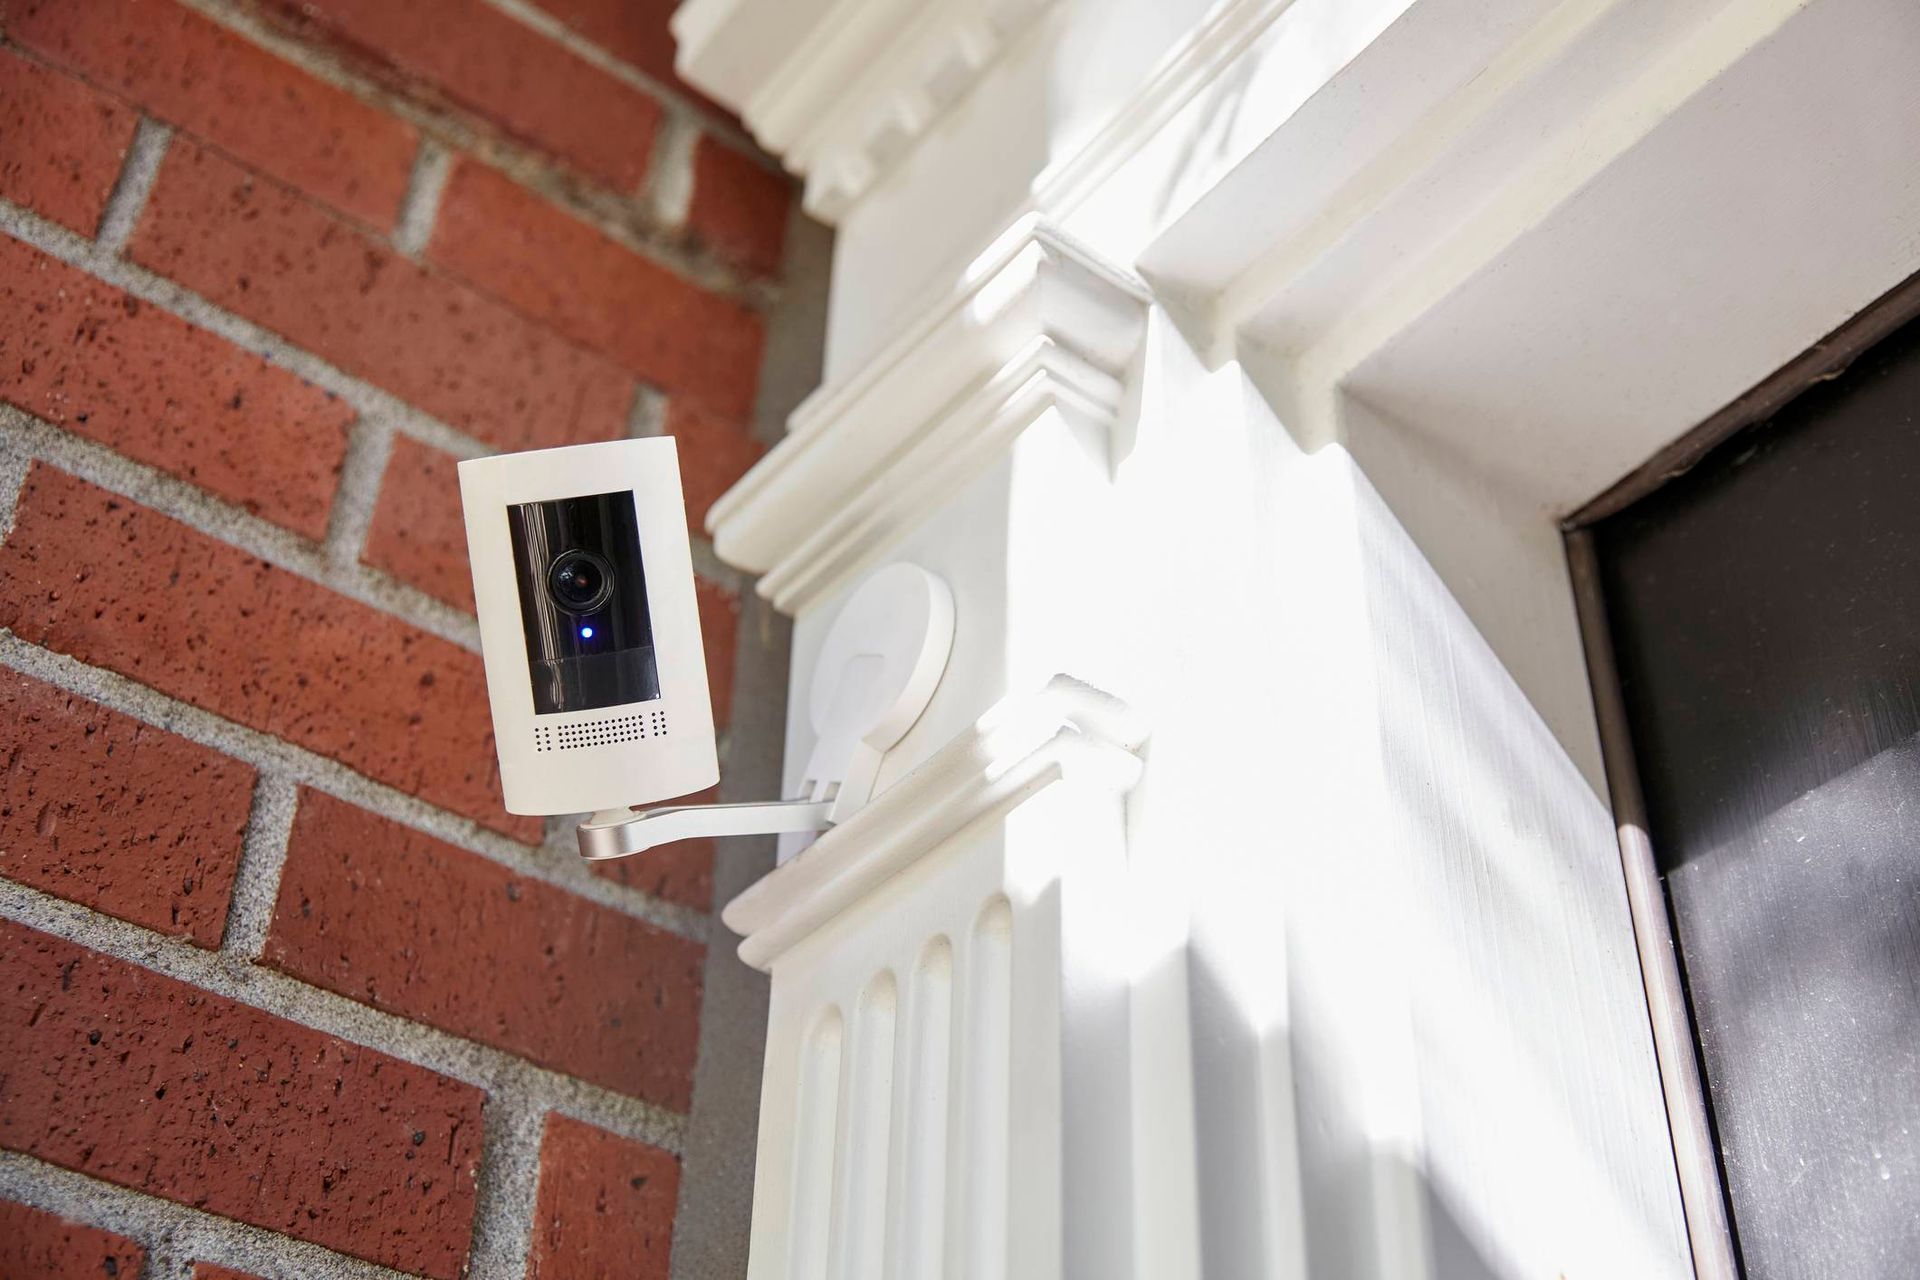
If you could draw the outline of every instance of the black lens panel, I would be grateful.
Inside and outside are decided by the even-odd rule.
[[[535,712],[542,715],[611,707],[658,699],[660,692],[633,492],[619,492],[512,505],[507,508]]]

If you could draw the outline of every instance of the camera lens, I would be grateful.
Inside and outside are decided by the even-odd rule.
[[[594,553],[576,549],[564,552],[553,561],[548,571],[547,582],[549,594],[560,608],[571,613],[581,614],[595,611],[605,603],[612,591],[612,572],[606,561]]]

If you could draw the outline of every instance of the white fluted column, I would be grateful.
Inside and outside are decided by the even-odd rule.
[[[1140,776],[1143,729],[1124,705],[1065,677],[1005,702],[852,818],[731,904],[724,917],[743,936],[742,955],[773,976],[751,1252],[754,1280],[948,1277],[1138,1276],[1136,1236],[1192,1234],[1183,1206],[1150,1203],[1148,1161],[1165,1161],[1165,1136],[1130,1124],[1136,1091],[1178,1114],[1190,1108],[1184,1077],[1138,1048],[1184,1036],[1184,1010],[1137,981],[1155,946],[1154,908],[1130,895],[1125,836],[1126,795]]]

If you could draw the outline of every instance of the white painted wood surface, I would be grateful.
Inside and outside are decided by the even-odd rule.
[[[846,578],[1005,453],[1013,440],[1045,415],[1058,414],[1093,434],[1113,432],[1124,406],[1126,374],[1143,336],[1148,292],[1139,279],[1102,261],[1035,215],[1016,223],[972,263],[957,294],[928,300],[922,320],[904,330],[854,378],[822,388],[795,412],[789,436],[712,508],[707,522],[721,556],[764,575],[757,590],[784,611],[799,613]]]
[[[1112,1113],[1139,1098],[1165,1107],[1189,1092],[1178,1065],[1131,1052],[1129,1038],[1179,1044],[1184,1026],[1182,1003],[1129,992],[1124,975],[1151,949],[1153,905],[1125,899],[1124,793],[1138,781],[1144,728],[1123,704],[1065,678],[1004,704],[859,813],[727,907],[727,923],[744,934],[743,956],[774,975],[755,1200],[753,1277],[994,1276],[1055,1274],[1065,1258],[1082,1274],[1147,1277],[1131,1244],[1137,1235],[1196,1247],[1181,1202],[1160,1203],[1148,1193],[1185,1125],[1159,1137],[1133,1132]]]
[[[797,690],[854,569],[883,555],[919,562],[954,586],[958,632],[946,681],[882,768],[857,859],[822,840],[729,912],[775,990],[753,1246],[755,1275],[1665,1279],[1692,1270],[1556,520],[1920,265],[1920,9],[1879,0],[1051,0],[969,64],[965,83],[876,146],[842,130],[835,86],[813,77],[822,139],[786,155],[811,181],[850,154],[866,167],[820,207],[839,227],[827,380],[784,444],[715,511],[717,544],[794,615]],[[1132,789],[1061,784],[957,828],[903,798],[978,768],[976,718],[1063,670],[1113,692],[1154,726]],[[964,28],[975,0],[876,4],[859,31],[827,32],[828,0],[688,0],[689,72],[728,101],[747,104],[813,41],[873,50],[843,102],[891,101],[929,66],[886,53]],[[789,760],[812,747],[793,722]]]

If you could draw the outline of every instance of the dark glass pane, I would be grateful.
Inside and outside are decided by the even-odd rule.
[[[660,692],[633,492],[616,492],[509,506],[508,513],[534,705],[538,715],[588,710],[658,699]]]

